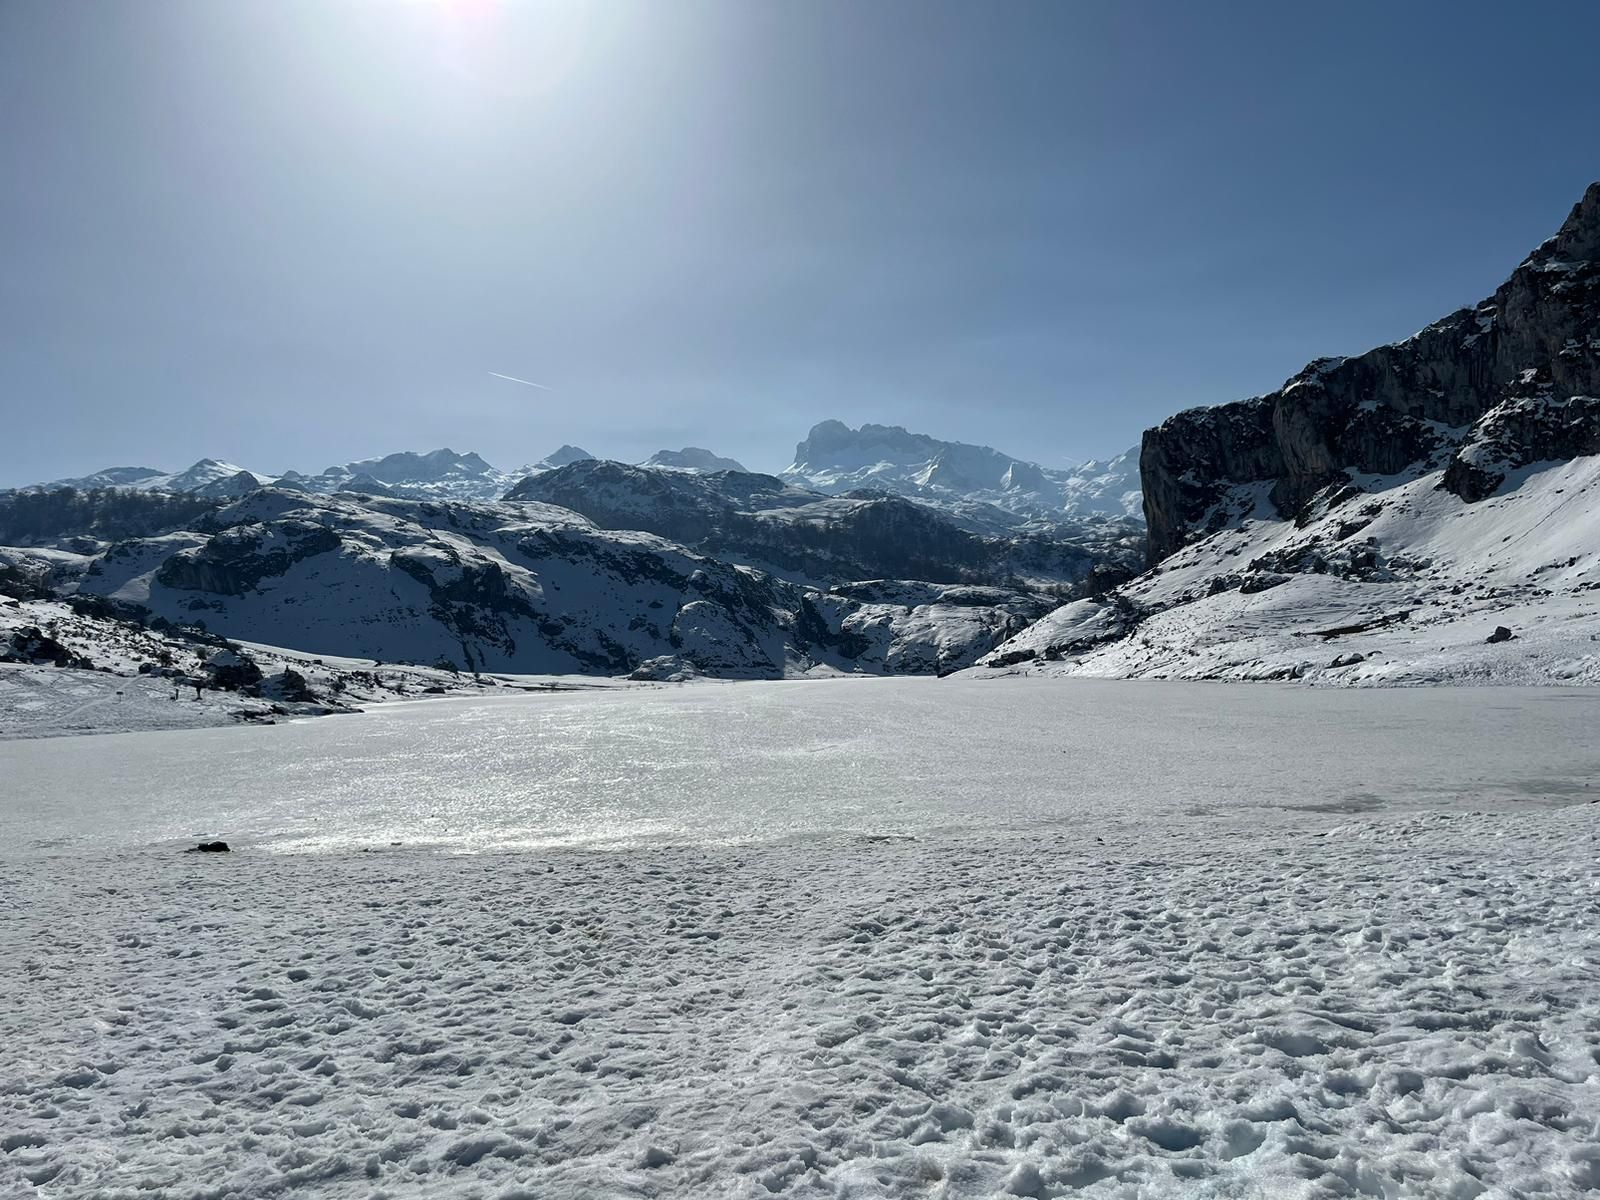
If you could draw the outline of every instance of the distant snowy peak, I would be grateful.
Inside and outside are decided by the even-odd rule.
[[[584,449],[570,444],[564,444],[558,449],[527,469],[529,471],[552,470],[577,462],[594,460],[596,456]]]
[[[984,503],[1018,514],[1055,519],[1100,515],[1139,518],[1141,509],[1136,449],[1106,461],[1092,461],[1071,469],[1049,468],[1012,457],[990,447],[944,441],[897,426],[866,424],[854,429],[835,419],[818,423],[797,447],[794,462],[783,474],[820,492],[839,493],[862,488],[878,488],[935,503]]]
[[[424,453],[404,452],[332,466],[312,477],[290,471],[278,479],[279,485],[305,491],[328,494],[343,491],[424,498],[465,500],[497,498],[516,478],[498,470],[474,452],[458,453],[448,447]]]
[[[248,470],[239,465],[214,459],[203,459],[183,471],[169,473],[146,467],[116,467],[79,478],[61,480],[42,486],[83,488],[116,487],[186,493],[212,497],[235,497],[268,485],[315,494],[350,492],[419,499],[495,500],[524,475],[551,468],[547,465],[526,468],[518,474],[500,471],[474,452],[459,453],[447,447],[429,452],[403,452],[331,466],[313,475],[291,470],[276,476]],[[584,458],[586,453],[565,446],[556,456]]]
[[[746,468],[737,460],[719,456],[707,449],[695,447],[686,447],[680,450],[660,450],[643,462],[641,466],[700,472],[734,471],[747,472]]]
[[[208,458],[200,460],[185,470],[177,472],[167,472],[145,467],[113,467],[86,476],[57,480],[41,486],[51,489],[66,487],[82,490],[110,487],[131,488],[140,490],[196,493],[211,496],[232,496],[273,482],[273,476],[255,474],[235,464]]]

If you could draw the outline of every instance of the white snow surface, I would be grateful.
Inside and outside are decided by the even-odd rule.
[[[0,907],[7,1001],[0,1009],[0,1194],[23,1197],[1336,1197],[1578,1197],[1600,1185],[1599,805],[1592,804],[1600,691],[1490,688],[1381,691],[1003,678],[731,684],[414,704],[310,723],[0,744]],[[227,837],[235,854],[180,854],[199,837]]]

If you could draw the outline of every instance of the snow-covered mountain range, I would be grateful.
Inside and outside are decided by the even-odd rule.
[[[402,452],[329,467],[312,475],[292,470],[274,475],[207,458],[182,471],[170,473],[139,467],[110,468],[87,476],[54,481],[38,487],[89,489],[101,487],[127,487],[151,491],[185,492],[214,497],[238,496],[265,485],[322,494],[353,492],[406,497],[469,500],[494,500],[525,476],[590,457],[584,450],[564,445],[546,459],[509,472],[496,469],[474,452],[460,454],[446,447],[428,453]]]
[[[1600,184],[1592,186],[1561,227],[1491,297],[1408,338],[1355,357],[1317,360],[1271,395],[1178,414],[1146,433],[1138,455],[1063,471],[889,426],[816,425],[783,476],[757,475],[698,447],[660,453],[638,466],[599,460],[572,446],[512,473],[451,449],[362,460],[311,475],[266,476],[212,459],[175,474],[130,467],[0,497],[0,642],[0,657],[45,653],[41,613],[67,602],[87,625],[51,661],[91,654],[93,620],[215,631],[303,651],[507,671],[773,676],[822,671],[940,671],[965,667],[1127,676],[1312,680],[1340,684],[1452,681],[1600,682]],[[1149,531],[1127,516],[1141,502]]]
[[[815,425],[783,477],[810,491],[834,495],[865,489],[901,495],[941,509],[973,530],[990,533],[1088,517],[1142,520],[1135,451],[1068,470],[1047,469],[982,447],[943,441],[896,427],[865,425],[854,431],[835,420]],[[425,453],[403,452],[331,466],[311,475],[292,470],[273,475],[215,459],[204,459],[183,471],[171,472],[145,467],[117,467],[35,486],[46,488],[126,487],[228,497],[268,485],[323,494],[350,492],[422,499],[497,500],[523,479],[596,457],[580,447],[564,445],[545,458],[510,471],[494,467],[475,452],[459,453],[447,447]],[[738,461],[699,447],[659,450],[638,466],[700,474],[747,471]]]
[[[962,512],[980,504],[1027,518],[1057,519],[1096,516],[1139,518],[1141,506],[1137,453],[1133,449],[1106,461],[1091,461],[1070,469],[1049,468],[1009,456],[989,447],[944,441],[897,426],[866,424],[854,429],[835,419],[818,423],[796,447],[794,462],[782,474],[806,487],[831,494],[867,488],[889,491]]]
[[[60,600],[100,603],[107,641],[126,642],[128,626],[190,627],[309,654],[423,664],[452,663],[467,671],[773,677],[817,671],[941,672],[965,666],[1054,607],[1050,595],[1026,588],[930,582],[805,584],[699,553],[645,531],[603,529],[571,509],[525,500],[503,503],[428,501],[347,494],[332,496],[268,487],[230,501],[137,492],[15,494],[0,506],[0,539],[34,544],[0,549],[0,632],[28,630]],[[79,629],[71,654],[99,662],[93,630]],[[42,525],[77,533],[43,538],[24,536]],[[26,637],[12,645],[23,656],[37,642]]]
[[[912,499],[878,490],[827,494],[755,473],[699,447],[660,452],[638,466],[595,459],[580,447],[564,446],[538,463],[504,473],[473,452],[397,453],[307,473],[268,475],[212,459],[175,474],[127,467],[0,495],[0,587],[17,600],[8,618],[21,658],[39,652],[38,624],[64,600],[79,605],[61,654],[102,662],[106,645],[129,643],[128,624],[211,631],[293,653],[460,665],[474,672],[767,676],[824,671],[945,672],[965,666],[1070,597],[1130,576],[1144,551],[1138,522],[1102,517],[1034,523],[978,499],[958,504],[949,492]],[[111,607],[79,612],[89,597]]]
[[[990,656],[990,664],[1098,675],[1310,679],[1332,682],[1600,682],[1600,185],[1593,184],[1556,234],[1533,252],[1492,296],[1401,341],[1352,358],[1317,360],[1272,395],[1178,414],[1145,435],[1141,456],[1152,564],[1149,572],[1103,596],[1071,603]]]

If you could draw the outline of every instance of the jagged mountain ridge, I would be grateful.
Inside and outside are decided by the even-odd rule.
[[[1141,460],[1152,567],[1107,596],[1070,603],[988,657],[989,664],[1095,675],[1314,679],[1330,682],[1600,682],[1600,182],[1589,187],[1554,237],[1541,244],[1486,301],[1450,315],[1408,339],[1350,358],[1317,360],[1269,396],[1180,413],[1144,435]]]
[[[837,421],[823,421],[798,445],[794,462],[782,475],[795,484],[826,495],[871,491],[903,496],[940,509],[970,531],[998,536],[1024,529],[1045,530],[1053,523],[1100,519],[1124,522],[1141,520],[1133,452],[1068,470],[1045,468],[984,447],[942,440],[890,426],[864,425],[855,431]],[[594,458],[588,451],[566,444],[546,458],[512,471],[501,471],[473,452],[459,453],[447,448],[424,453],[403,452],[336,465],[311,474],[291,470],[274,475],[207,458],[178,473],[143,467],[119,467],[37,486],[47,489],[125,487],[231,497],[268,485],[326,494],[345,492],[424,499],[495,500],[524,478]],[[747,470],[737,461],[698,447],[656,451],[641,467],[704,474]]]
[[[796,448],[794,462],[781,474],[803,486],[832,495],[870,487],[941,505],[984,504],[1021,517],[1053,519],[1095,516],[1139,518],[1140,502],[1134,450],[1103,462],[1090,462],[1068,470],[1049,468],[1011,457],[989,447],[942,440],[894,426],[866,424],[854,429],[836,420],[821,421]]]
[[[578,447],[564,445],[545,459],[510,472],[497,469],[474,452],[458,453],[448,447],[424,453],[401,452],[329,467],[312,475],[291,470],[278,475],[265,474],[213,459],[203,459],[184,471],[170,473],[142,467],[121,467],[36,486],[47,491],[67,487],[79,490],[113,487],[196,494],[211,497],[235,497],[266,485],[321,494],[352,492],[421,499],[494,500],[523,477],[593,457]]]

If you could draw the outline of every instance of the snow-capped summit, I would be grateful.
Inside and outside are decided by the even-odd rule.
[[[332,466],[312,477],[289,473],[279,479],[280,484],[305,491],[324,493],[352,491],[419,498],[490,499],[497,497],[513,477],[499,471],[474,452],[458,453],[448,447],[425,453],[403,452]]]
[[[527,470],[552,470],[575,462],[593,460],[595,456],[583,448],[570,444],[564,444]]]
[[[330,466],[312,475],[293,470],[274,476],[215,459],[205,458],[183,471],[170,473],[143,467],[117,467],[79,478],[59,480],[42,486],[46,488],[72,487],[78,489],[117,487],[231,498],[268,485],[309,493],[331,494],[343,491],[424,499],[495,500],[522,475],[550,467],[525,468],[521,473],[506,473],[496,468],[474,452],[459,453],[447,447],[428,452],[402,452]],[[584,452],[563,446],[562,453],[585,457]]]
[[[155,491],[188,492],[216,496],[234,495],[272,482],[274,477],[251,472],[236,464],[205,457],[180,472],[167,472],[145,467],[112,467],[86,476],[57,480],[40,486],[47,489],[69,487],[79,490],[113,487]]]
[[[943,505],[979,503],[997,506],[1010,512],[1051,519],[1100,515],[1138,518],[1141,508],[1135,450],[1105,462],[1089,462],[1071,469],[1049,468],[1012,457],[990,447],[945,441],[898,426],[864,424],[856,430],[835,419],[817,423],[796,449],[794,462],[783,474],[802,485],[831,494],[872,487]]]
[[[699,472],[736,471],[745,473],[748,469],[736,460],[719,456],[707,449],[695,447],[686,447],[680,450],[659,450],[640,466]]]

